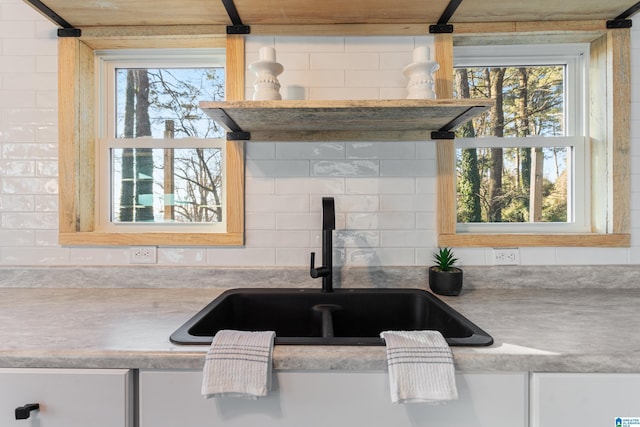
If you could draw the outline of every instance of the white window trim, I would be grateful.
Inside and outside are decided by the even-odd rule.
[[[225,67],[225,49],[157,49],[137,50],[96,51],[96,96],[98,103],[96,122],[97,139],[95,168],[96,184],[96,231],[124,233],[171,232],[182,233],[223,233],[227,231],[225,214],[221,222],[204,224],[198,223],[115,223],[111,221],[112,194],[111,189],[111,148],[218,148],[222,150],[222,158],[225,158],[226,140],[218,138],[178,138],[174,139],[154,138],[143,138],[127,139],[115,137],[115,71],[119,68],[166,68]],[[222,204],[226,206],[227,185],[226,180],[226,165],[223,161],[222,170]]]
[[[539,147],[572,147],[570,160],[573,173],[568,184],[571,189],[573,197],[568,207],[568,215],[573,221],[560,223],[456,223],[456,233],[583,233],[591,231],[590,166],[587,132],[588,126],[588,111],[586,103],[588,90],[589,44],[560,44],[554,45],[465,46],[454,47],[454,68],[469,67],[510,66],[566,65],[566,81],[573,83],[565,85],[565,136],[557,137],[532,136],[524,138],[504,137],[459,138],[455,140],[455,148],[502,147],[522,146]]]

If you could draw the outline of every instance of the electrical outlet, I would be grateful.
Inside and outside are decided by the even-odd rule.
[[[137,246],[135,247],[130,247],[130,264],[157,264],[157,247],[153,246]]]
[[[494,249],[494,265],[520,265],[520,257],[518,248],[501,248],[499,249]]]

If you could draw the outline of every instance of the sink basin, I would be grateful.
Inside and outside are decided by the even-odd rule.
[[[384,345],[379,333],[386,330],[439,330],[451,346],[480,346],[492,344],[493,340],[491,336],[432,294],[421,289],[338,289],[326,294],[318,289],[298,288],[249,288],[228,290],[215,299],[172,334],[170,340],[177,344],[208,345],[217,331],[224,329],[255,331],[272,330],[276,332],[275,344],[316,345]]]

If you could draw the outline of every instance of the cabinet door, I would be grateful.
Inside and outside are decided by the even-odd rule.
[[[256,400],[249,400],[229,397],[206,400],[200,395],[202,376],[201,371],[141,371],[139,381],[140,427],[207,427],[221,425],[228,427],[300,427],[352,426],[383,427],[423,426],[434,427],[523,427],[527,425],[528,375],[524,373],[496,374],[465,374],[456,376],[460,400],[441,405],[411,404],[391,404],[387,372],[317,371],[293,372],[280,370],[274,375],[273,388],[269,396]]]
[[[616,427],[616,418],[640,418],[640,374],[581,374],[540,373],[532,375],[532,392],[531,427],[602,426]]]
[[[133,427],[131,404],[133,397],[133,383],[129,370],[21,369],[0,369],[0,426],[77,427]],[[40,409],[31,412],[28,419],[16,420],[15,409],[31,403],[39,403]]]

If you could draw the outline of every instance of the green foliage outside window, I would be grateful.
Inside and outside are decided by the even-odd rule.
[[[524,138],[532,136],[565,136],[565,66],[530,66],[525,67],[487,67],[459,68],[455,70],[454,90],[456,98],[494,98],[496,103],[494,108],[464,125],[457,132],[457,138],[481,138],[485,136],[503,137],[506,141],[498,147],[468,148],[457,151],[457,219],[458,223],[505,222],[564,222],[568,220],[567,207],[568,167],[571,156],[571,147],[530,147],[521,139],[513,139],[511,143],[507,138]]]

